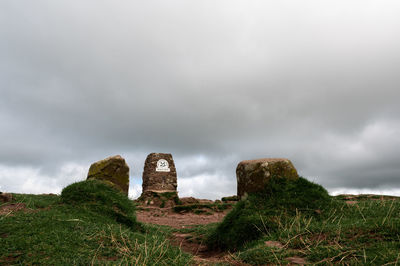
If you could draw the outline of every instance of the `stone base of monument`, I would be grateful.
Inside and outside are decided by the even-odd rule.
[[[177,191],[170,191],[166,190],[164,191],[147,191],[143,192],[139,198],[138,197],[137,201],[146,206],[151,206],[163,208],[171,208],[175,206],[180,203],[180,202]]]

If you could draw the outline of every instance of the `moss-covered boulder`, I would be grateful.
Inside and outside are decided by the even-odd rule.
[[[109,183],[113,185],[127,195],[128,195],[129,185],[129,167],[125,161],[126,160],[119,155],[116,155],[99,161],[92,164],[89,170],[88,174],[87,179],[95,179],[104,181]]]
[[[258,192],[264,189],[266,185],[272,176],[279,178],[286,178],[290,180],[295,180],[299,178],[297,171],[293,165],[290,160],[286,159],[268,158],[263,159],[249,160],[240,162],[237,167],[236,171],[237,177],[237,194],[239,198],[240,198],[250,193]]]
[[[208,237],[206,243],[210,249],[225,249],[236,250],[242,247],[246,243],[258,239],[264,235],[268,235],[279,230],[284,230],[282,224],[292,224],[300,217],[311,218],[314,220],[319,219],[323,216],[327,218],[331,209],[343,207],[343,203],[337,201],[329,195],[327,191],[321,186],[301,177],[291,180],[284,178],[271,176],[267,184],[255,193],[251,193],[236,204],[231,212],[226,215],[224,219]]]

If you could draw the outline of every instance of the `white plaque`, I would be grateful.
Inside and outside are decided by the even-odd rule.
[[[157,161],[156,173],[157,172],[170,172],[169,164],[167,160],[163,159],[161,159]]]

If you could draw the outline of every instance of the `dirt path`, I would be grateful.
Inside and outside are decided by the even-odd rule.
[[[173,233],[173,237],[171,239],[171,244],[178,247],[182,250],[193,255],[194,263],[196,265],[209,265],[219,263],[227,263],[231,265],[247,265],[237,261],[227,252],[210,251],[203,243],[199,243],[195,241],[188,241],[192,235],[190,234],[177,233]]]
[[[137,210],[136,214],[138,221],[145,223],[170,226],[177,229],[186,228],[195,225],[206,224],[220,222],[224,218],[228,211],[220,212],[215,212],[212,214],[207,215],[205,214],[195,214],[190,212],[181,214],[174,212],[169,208],[145,207],[147,208]]]
[[[137,210],[136,214],[139,222],[170,226],[177,229],[189,228],[198,225],[220,222],[230,210],[227,210],[223,212],[215,212],[212,214],[195,214],[190,212],[181,214],[173,212],[171,209],[165,208],[148,207]],[[193,255],[195,265],[208,265],[218,263],[228,263],[231,265],[246,265],[235,261],[229,253],[225,252],[210,251],[203,243],[196,241],[192,241],[194,236],[189,233],[174,232],[170,240],[172,245],[179,247],[182,250]]]

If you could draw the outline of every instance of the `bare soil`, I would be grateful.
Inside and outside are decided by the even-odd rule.
[[[183,228],[187,228],[194,225],[199,225],[220,222],[225,216],[229,210],[225,210],[224,212],[214,212],[210,214],[195,214],[191,212],[181,213],[177,213],[173,212],[172,208],[144,207],[146,208],[139,208],[136,213],[138,221],[145,223],[155,224],[160,225],[166,225],[175,228],[179,229]]]
[[[187,240],[192,236],[189,234],[178,233],[174,233],[170,240],[172,245],[179,247],[182,250],[188,253],[191,253],[194,257],[194,265],[207,265],[219,263],[227,263],[231,265],[247,265],[234,260],[230,254],[226,252],[214,251],[208,250],[206,246],[202,243]]]
[[[190,228],[196,225],[202,225],[212,223],[220,222],[230,210],[227,210],[219,212],[214,212],[210,214],[195,214],[191,212],[181,213],[176,213],[170,208],[146,207],[140,207],[136,213],[139,222],[161,225],[166,225],[178,229]],[[180,248],[184,251],[193,255],[195,265],[208,265],[216,263],[228,263],[232,265],[247,265],[239,263],[233,259],[229,253],[216,251],[211,251],[202,243],[197,241],[193,241],[192,234],[175,232],[172,235],[170,239],[171,244]]]
[[[8,203],[10,204],[5,204],[0,206],[0,215],[6,215],[4,216],[13,215],[13,213],[17,211],[22,211],[29,212],[32,210],[25,207],[27,206],[23,203]]]

